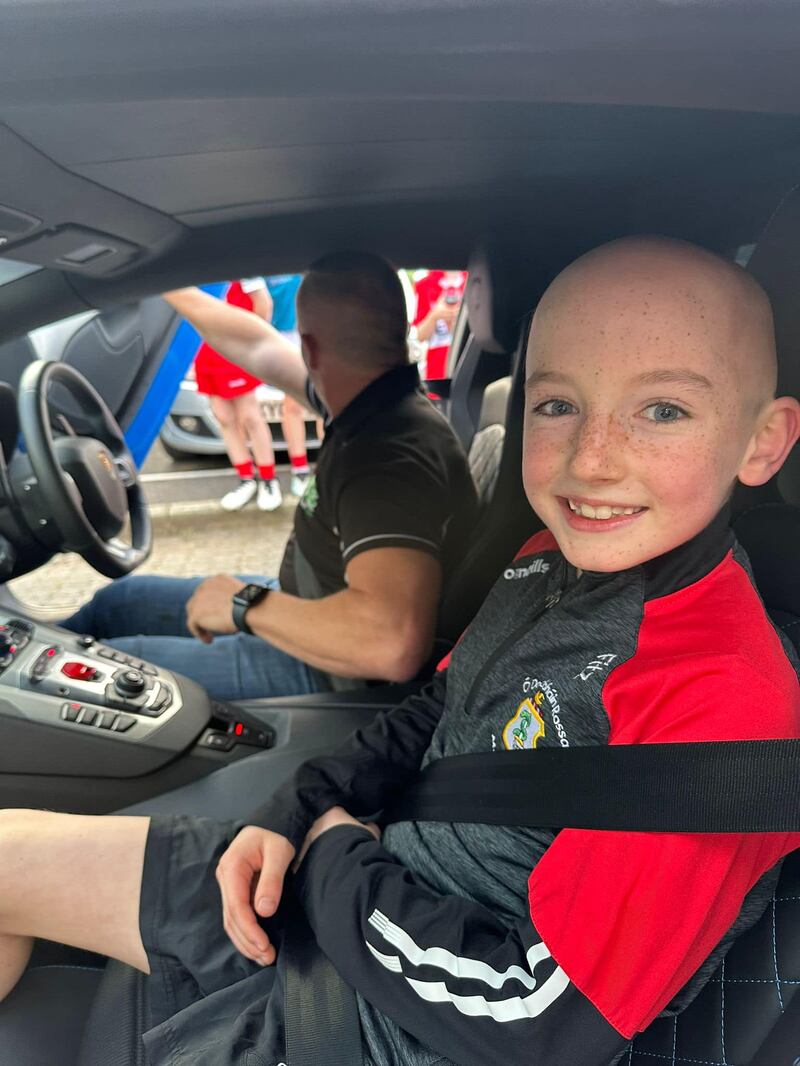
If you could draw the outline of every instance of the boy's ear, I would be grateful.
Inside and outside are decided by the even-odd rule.
[[[751,440],[746,457],[738,472],[738,480],[746,485],[755,486],[764,484],[780,469],[800,435],[800,403],[792,397],[781,397],[772,401],[761,414],[757,428]]]

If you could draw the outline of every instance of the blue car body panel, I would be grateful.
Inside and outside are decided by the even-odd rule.
[[[171,408],[183,380],[196,355],[201,343],[200,335],[187,321],[182,320],[177,330],[148,391],[131,423],[125,432],[125,438],[138,468],[142,466]],[[228,282],[220,282],[202,286],[203,290],[221,298],[227,290]]]

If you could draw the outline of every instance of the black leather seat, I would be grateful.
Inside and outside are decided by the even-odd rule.
[[[622,1059],[620,1066],[656,1066],[659,1062],[676,1066],[746,1066],[764,1043],[800,987],[800,852],[796,852],[785,861],[774,900],[761,920],[737,941],[718,970],[694,1001],[677,1017],[660,1019],[635,1041],[627,1057]],[[774,1061],[774,1066],[794,1066],[794,1058],[783,1062]]]

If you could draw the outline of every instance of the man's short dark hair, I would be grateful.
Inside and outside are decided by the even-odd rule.
[[[342,353],[360,363],[375,365],[392,365],[406,362],[408,322],[404,291],[395,269],[388,261],[375,254],[357,251],[344,251],[326,255],[314,261],[305,276],[298,294],[298,303],[320,298],[333,305],[340,305],[342,309],[342,332],[338,334],[336,342]],[[357,322],[357,328],[347,328],[347,322]]]

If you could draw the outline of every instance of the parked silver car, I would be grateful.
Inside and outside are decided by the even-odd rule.
[[[198,392],[192,370],[182,382],[172,407],[162,426],[160,440],[166,452],[174,459],[197,455],[224,455],[226,450],[220,431],[220,426],[212,411],[208,396]],[[282,423],[283,392],[265,383],[257,388],[256,394],[272,435],[274,447],[277,452],[284,451],[286,446]],[[308,413],[305,421],[307,450],[318,448],[321,442],[316,421]]]

